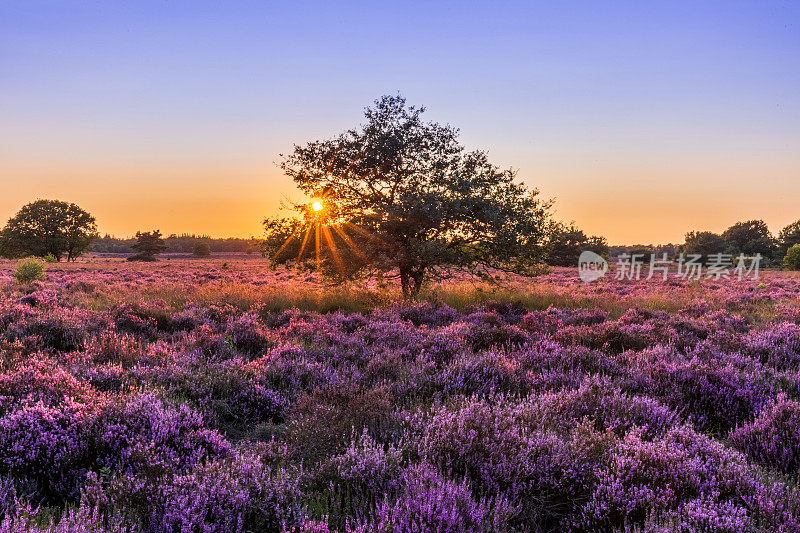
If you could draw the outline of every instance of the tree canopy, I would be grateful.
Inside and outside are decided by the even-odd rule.
[[[584,231],[578,228],[573,224],[567,225],[560,223],[555,223],[552,228],[547,243],[547,264],[555,266],[577,266],[580,255],[585,250],[593,251],[599,255],[608,257],[609,248],[606,239],[600,236],[587,236]]]
[[[0,234],[0,253],[7,257],[18,257],[28,255],[43,257],[50,254],[58,260],[65,256],[68,261],[77,258],[86,250],[97,235],[95,218],[75,204],[57,200],[40,199],[25,205],[7,223]]]
[[[424,109],[407,105],[400,95],[383,97],[365,111],[366,122],[333,138],[298,146],[282,161],[281,168],[313,202],[294,206],[301,218],[265,219],[267,252],[278,262],[312,261],[336,277],[348,278],[371,272],[398,276],[405,297],[416,295],[427,277],[443,277],[456,270],[487,276],[494,269],[530,275],[539,273],[547,230],[550,204],[537,199],[538,192],[516,181],[515,171],[494,166],[483,150],[467,151],[459,142],[456,128],[422,120]]]
[[[155,261],[157,255],[161,253],[166,249],[166,245],[162,236],[160,230],[154,230],[150,232],[136,232],[136,242],[131,246],[137,253],[127,258],[130,261]]]
[[[790,248],[796,244],[800,244],[800,219],[783,228],[778,235],[778,242],[779,250],[778,255],[782,256],[786,254]]]
[[[698,254],[707,257],[712,254],[721,253],[725,251],[727,245],[725,240],[721,235],[708,231],[693,231],[686,233],[685,242],[682,248],[682,252],[686,254]]]
[[[734,255],[741,254],[749,256],[753,256],[760,253],[766,259],[773,259],[776,253],[776,247],[775,240],[770,231],[766,223],[762,220],[748,220],[750,221],[739,222],[728,228],[722,235],[727,247],[727,252]]]

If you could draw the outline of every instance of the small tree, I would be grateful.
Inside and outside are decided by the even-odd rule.
[[[203,240],[198,240],[193,246],[193,255],[199,258],[205,258],[211,256],[211,250],[210,246],[208,242]]]
[[[341,280],[368,273],[398,276],[405,298],[417,295],[425,279],[445,277],[454,270],[485,276],[497,270],[533,275],[540,271],[549,216],[549,203],[538,200],[537,192],[517,182],[513,170],[503,170],[490,163],[484,151],[467,152],[459,143],[456,128],[422,120],[423,108],[409,107],[401,96],[384,96],[365,112],[367,122],[332,139],[296,146],[281,167],[313,202],[294,206],[302,218],[291,220],[269,219],[265,222],[267,251],[276,262],[309,261]]]
[[[14,271],[13,276],[18,282],[26,284],[39,280],[44,280],[46,276],[44,264],[40,260],[33,258],[28,258],[20,261]]]
[[[56,200],[37,200],[22,207],[16,215],[10,219],[0,234],[0,253],[7,257],[18,257],[29,255],[44,257],[50,254],[58,261],[66,255],[68,261],[74,260],[87,250],[97,234],[95,218],[75,204]]]
[[[784,268],[792,270],[800,270],[800,244],[793,244],[788,250],[783,260],[783,264]]]
[[[166,246],[159,230],[154,230],[150,232],[136,232],[136,242],[131,246],[137,253],[127,258],[128,261],[155,261],[157,256],[165,250]]]

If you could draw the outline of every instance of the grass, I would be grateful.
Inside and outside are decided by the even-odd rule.
[[[50,265],[48,285],[73,282],[74,287],[60,292],[73,305],[100,311],[122,303],[156,302],[167,310],[178,311],[190,306],[229,306],[242,311],[260,310],[277,311],[293,308],[306,311],[329,312],[333,311],[368,312],[375,307],[389,307],[402,299],[397,287],[381,288],[354,284],[331,286],[320,283],[314,274],[269,269],[269,261],[258,258],[242,259],[171,260],[147,264],[132,264],[117,260],[99,260],[90,258],[79,262]],[[632,308],[654,311],[675,312],[699,300],[705,300],[714,308],[725,308],[757,323],[775,320],[776,306],[769,298],[758,298],[744,303],[724,301],[724,292],[700,282],[689,282],[677,287],[642,281],[623,285],[630,293],[615,292],[621,285],[610,280],[606,285],[575,282],[572,269],[553,269],[552,275],[526,279],[513,278],[496,285],[462,279],[427,284],[420,295],[419,300],[445,304],[460,311],[488,302],[517,303],[532,311],[550,308],[599,308],[615,319]],[[755,284],[757,292],[766,291],[775,280],[797,278],[798,272],[765,272],[761,281]],[[10,279],[15,263],[3,261],[0,265],[0,274],[4,271],[9,274],[9,281],[1,286],[4,293],[26,292],[35,288],[24,288]],[[782,306],[800,309],[800,299],[782,298]],[[74,284],[74,280],[84,277],[91,282]],[[129,281],[121,283],[123,277]]]

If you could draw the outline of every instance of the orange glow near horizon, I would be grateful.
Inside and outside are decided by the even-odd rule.
[[[613,244],[682,242],[687,230],[707,230],[720,232],[737,221],[757,218],[764,219],[774,233],[800,217],[796,199],[800,194],[800,180],[796,179],[800,156],[786,154],[782,161],[758,161],[759,165],[698,159],[676,160],[661,170],[646,161],[620,160],[584,169],[567,157],[535,157],[505,149],[496,163],[507,166],[519,159],[519,176],[530,186],[540,188],[542,199],[555,198],[554,214],[558,220],[573,221],[587,233],[603,235]],[[308,201],[268,158],[245,165],[222,160],[205,164],[161,166],[152,165],[72,164],[62,160],[56,167],[42,162],[3,164],[2,174],[13,178],[14,188],[6,186],[0,201],[0,222],[4,222],[26,203],[41,197],[76,202],[95,216],[100,233],[128,237],[140,230],[160,229],[163,234],[206,234],[215,237],[259,237],[263,231],[261,223],[265,217],[281,214],[281,203]],[[755,178],[765,174],[769,179]]]

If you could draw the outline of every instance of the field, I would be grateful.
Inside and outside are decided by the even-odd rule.
[[[572,269],[559,269],[533,280],[503,278],[499,287],[459,279],[426,287],[420,303],[400,305],[393,287],[329,287],[312,274],[269,269],[264,259],[171,260],[139,265],[108,258],[48,266],[47,280],[23,286],[12,279],[13,262],[0,262],[0,510],[4,518],[0,531],[212,531],[627,531],[800,532],[800,276],[766,271],[758,281],[603,281],[584,285]]]

